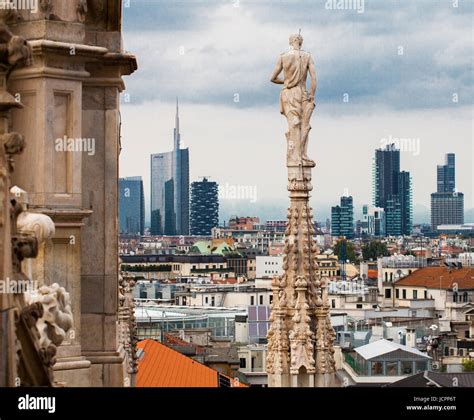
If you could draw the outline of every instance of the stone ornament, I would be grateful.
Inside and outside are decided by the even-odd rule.
[[[310,53],[302,50],[303,38],[300,34],[290,35],[289,43],[290,47],[289,51],[280,55],[273,73],[271,79],[273,83],[284,85],[280,94],[280,112],[287,118],[288,124],[288,130],[286,137],[288,145],[287,160],[287,166],[296,166],[301,165],[313,167],[315,163],[307,157],[308,136],[311,129],[310,120],[312,114],[315,107],[314,100],[317,86],[315,69],[313,60]],[[311,81],[311,87],[309,92],[307,91],[306,84],[308,74],[310,75]],[[279,76],[282,71],[284,72],[284,78],[280,80]]]
[[[55,225],[53,221],[49,216],[42,214],[29,212],[27,211],[28,205],[28,197],[27,192],[14,185],[10,191],[11,198],[13,202],[18,203],[21,207],[21,211],[17,216],[17,231],[23,234],[33,234],[39,244],[51,239],[55,233]]]
[[[25,39],[19,36],[13,35],[6,25],[0,23],[0,63],[9,66],[27,65],[31,64],[32,57],[31,48]]]
[[[55,283],[49,287],[45,285],[36,290],[25,293],[25,301],[31,316],[36,317],[36,328],[39,333],[39,346],[45,362],[46,366],[53,366],[55,362],[56,348],[65,340],[67,332],[73,327],[73,320],[69,293],[62,287]],[[32,311],[35,311],[33,316]]]
[[[300,34],[290,36],[290,51],[280,56],[271,79],[273,83],[284,85],[280,95],[280,111],[288,120],[288,130],[286,137],[288,143],[287,160],[290,205],[287,216],[288,220],[285,235],[283,274],[280,278],[273,279],[272,286],[273,301],[268,336],[267,370],[268,376],[268,385],[272,387],[327,386],[329,375],[334,375],[335,367],[333,343],[335,336],[330,320],[326,281],[320,277],[316,256],[319,252],[313,238],[315,233],[312,210],[309,206],[310,192],[313,188],[311,184],[311,171],[315,164],[307,155],[308,134],[311,128],[310,119],[315,106],[314,101],[316,90],[316,74],[313,61],[310,54],[301,50],[303,39]],[[311,79],[311,86],[308,92],[306,87],[308,73]],[[278,78],[283,70],[284,79]]]

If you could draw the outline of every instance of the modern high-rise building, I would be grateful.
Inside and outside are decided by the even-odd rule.
[[[219,211],[218,184],[215,182],[210,182],[206,177],[201,181],[191,183],[190,224],[190,231],[191,235],[201,236],[210,236],[213,228],[218,226],[219,222]]]
[[[353,200],[352,196],[342,196],[340,200],[340,206],[336,206],[332,207],[331,212],[331,232],[332,236],[343,236],[351,240],[354,236],[354,225],[353,204]]]
[[[138,234],[143,235],[145,226],[145,210],[144,191],[142,177],[128,177],[119,179],[119,212],[120,234]]]
[[[464,222],[464,197],[463,193],[457,192],[455,186],[455,154],[451,153],[445,155],[445,165],[437,165],[437,192],[431,194],[431,227],[433,232],[437,230],[438,226],[443,225],[462,225]]]
[[[179,123],[179,106],[177,101],[176,108],[176,117],[174,133],[174,147],[172,152],[155,154],[151,155],[151,235],[189,235],[189,149],[181,149],[181,137]]]
[[[411,235],[413,230],[413,208],[412,204],[413,200],[412,195],[412,182],[411,177],[409,172],[405,171],[401,171],[399,174],[398,187],[399,191],[398,194],[400,203],[401,223],[401,235]]]
[[[385,236],[385,227],[386,223],[385,216],[385,209],[368,205],[364,205],[363,208],[362,224],[361,229],[361,234],[368,236]]]
[[[413,209],[412,204],[412,183],[410,173],[405,171],[400,172],[400,150],[396,148],[394,144],[390,144],[383,149],[377,149],[375,155],[373,177],[373,206],[385,209],[385,235],[410,235],[412,232],[412,213]]]
[[[448,192],[455,192],[455,154],[450,153],[445,155],[445,165],[437,165],[437,193]]]

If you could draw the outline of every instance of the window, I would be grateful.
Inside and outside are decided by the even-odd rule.
[[[455,293],[454,291],[452,299],[454,303],[457,302],[458,298],[457,300],[458,295],[456,291]]]
[[[211,298],[211,306],[215,306],[215,298],[213,295]]]
[[[402,289],[402,298],[405,299],[406,299],[407,293],[406,289]]]
[[[334,299],[332,299],[331,303],[331,307],[334,308],[336,308],[336,300]]]
[[[262,305],[263,305],[263,295],[260,295],[259,298],[259,304]]]
[[[363,305],[361,304],[356,304],[356,308],[358,309],[362,309],[363,307]]]
[[[465,338],[470,338],[470,334],[469,330],[466,330],[465,333]]]
[[[269,303],[272,304],[273,302],[273,295],[270,295],[269,298]]]
[[[416,370],[415,374],[416,373],[422,372],[427,370],[427,365],[426,361],[416,361],[416,362],[415,366]]]
[[[391,299],[391,289],[385,289],[385,298],[389,299],[390,297]]]
[[[398,376],[398,362],[396,361],[386,361],[386,375],[389,376]]]
[[[427,299],[427,290],[425,290],[424,293],[424,299]]]
[[[401,361],[401,374],[404,375],[412,375],[413,373],[413,362],[411,361]]]
[[[399,289],[396,289],[395,292],[397,300],[398,298],[399,300]]]
[[[418,292],[417,290],[413,290],[413,299],[418,299]]]
[[[250,304],[252,307],[255,303],[255,298],[256,297],[252,296],[250,298]]]
[[[378,362],[372,362],[372,373],[371,371],[372,376],[384,375],[383,374],[383,364],[384,363],[376,361]]]
[[[206,295],[205,299],[205,303],[208,304],[208,298]]]
[[[240,358],[240,368],[246,368],[246,358]]]

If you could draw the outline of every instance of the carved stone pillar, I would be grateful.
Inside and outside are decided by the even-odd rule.
[[[268,350],[267,363],[268,383],[269,387],[297,387],[336,386],[333,342],[335,335],[330,320],[325,280],[320,277],[316,260],[317,248],[313,240],[314,228],[312,210],[309,206],[309,196],[312,189],[311,180],[311,166],[288,166],[288,189],[290,197],[290,205],[285,240],[284,275],[273,280],[273,300],[271,320],[271,327],[268,334]]]

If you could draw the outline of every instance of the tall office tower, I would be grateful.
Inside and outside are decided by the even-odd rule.
[[[401,234],[406,235],[411,235],[413,226],[412,188],[412,183],[410,173],[406,171],[400,171],[399,176],[398,185],[399,191],[398,195],[400,199],[401,227]]]
[[[209,182],[207,178],[203,178],[203,180],[198,182],[194,182],[191,184],[190,221],[190,231],[191,235],[195,235],[210,236],[213,228],[218,226],[219,218],[218,184],[215,182]]]
[[[151,155],[151,235],[189,235],[189,149],[181,149],[181,137],[179,125],[179,106],[177,101],[176,108],[176,117],[174,133],[174,146],[173,151],[165,153],[155,154]]]
[[[331,212],[332,217],[331,228],[331,232],[332,236],[343,236],[351,240],[354,236],[354,227],[353,204],[353,200],[352,196],[342,196],[340,200],[340,206],[336,206],[332,207]]]
[[[374,194],[373,201],[374,207],[384,208],[386,222],[385,231],[386,235],[410,235],[412,231],[412,197],[411,178],[409,172],[400,172],[400,150],[396,148],[394,144],[390,144],[384,149],[377,149],[375,155],[373,177],[373,190]]]
[[[464,194],[456,191],[455,184],[455,155],[451,153],[445,155],[445,165],[437,165],[437,192],[431,194],[431,225],[432,231],[436,231],[438,226],[443,225],[460,225],[464,223]]]
[[[445,155],[445,165],[437,165],[437,193],[448,192],[455,192],[455,153],[450,153]]]
[[[127,178],[120,178],[119,183],[119,210],[120,232],[122,234],[144,234],[145,214],[145,207],[143,182],[141,177],[129,177]]]

